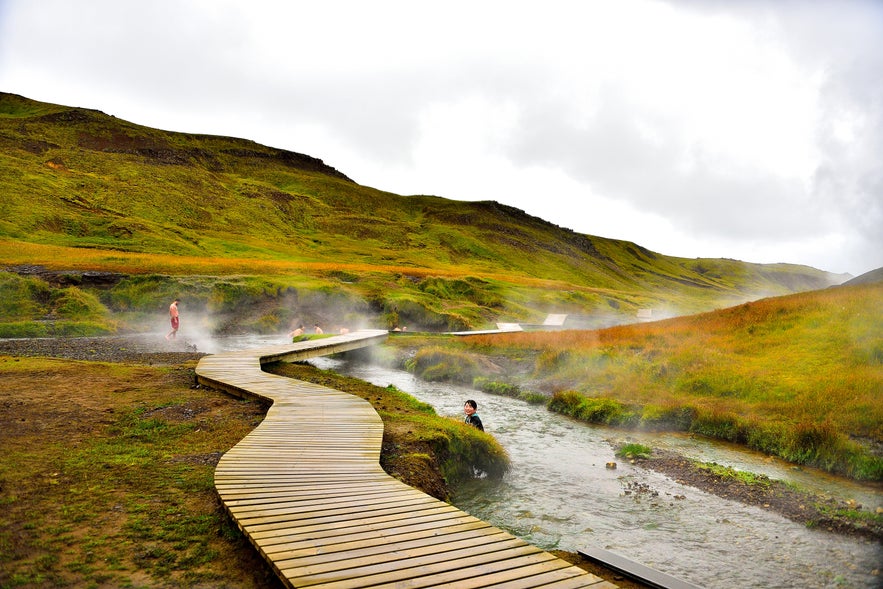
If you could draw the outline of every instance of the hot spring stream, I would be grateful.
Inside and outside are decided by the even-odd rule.
[[[585,425],[524,402],[453,385],[423,382],[407,372],[335,359],[315,358],[310,363],[381,386],[392,385],[433,406],[439,415],[462,417],[462,405],[467,398],[476,399],[485,428],[509,451],[513,467],[502,481],[475,480],[457,493],[452,502],[463,510],[544,549],[576,550],[596,545],[708,589],[771,587],[831,588],[883,588],[883,571],[876,575],[871,572],[883,568],[883,548],[881,544],[810,529],[761,508],[747,506],[676,483],[669,477],[616,460],[609,439],[629,439],[652,447],[673,449],[687,456],[785,480],[841,498],[852,498],[866,506],[883,505],[883,496],[873,488],[808,470],[798,470],[764,455],[687,436],[633,434]],[[651,492],[626,493],[629,483],[646,485]],[[604,468],[607,461],[617,461],[617,470]],[[221,346],[227,349],[240,347],[230,340]]]

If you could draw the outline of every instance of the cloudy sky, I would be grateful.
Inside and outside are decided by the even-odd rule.
[[[633,241],[659,253],[688,257],[724,257],[756,262],[791,262],[857,275],[883,265],[883,3],[876,0],[542,0],[353,1],[189,0],[0,0],[0,90],[43,101],[98,109],[129,121],[170,130],[236,136],[320,158],[361,184],[401,194],[431,194],[458,200],[497,200],[578,232]]]

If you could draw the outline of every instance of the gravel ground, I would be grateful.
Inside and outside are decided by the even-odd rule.
[[[161,333],[138,335],[65,338],[30,338],[0,339],[0,355],[53,357],[80,360],[145,364],[177,364],[191,360],[197,360],[205,355],[184,340],[166,341]]]

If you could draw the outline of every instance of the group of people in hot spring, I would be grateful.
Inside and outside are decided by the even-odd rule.
[[[464,411],[465,417],[464,422],[484,432],[483,424],[477,413],[477,402],[469,398],[464,405]],[[172,340],[176,339],[180,324],[178,305],[179,299],[175,298],[169,307],[169,314],[171,326],[171,331],[166,334],[165,339]],[[302,324],[287,335],[290,337],[296,337],[304,334],[304,326]],[[315,333],[322,334],[323,330],[317,323],[314,327]],[[342,334],[350,332],[345,328],[341,328],[340,333]]]

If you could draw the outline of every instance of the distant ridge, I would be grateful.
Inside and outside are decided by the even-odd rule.
[[[883,282],[883,267],[870,271],[842,283],[844,285],[856,285]]]

